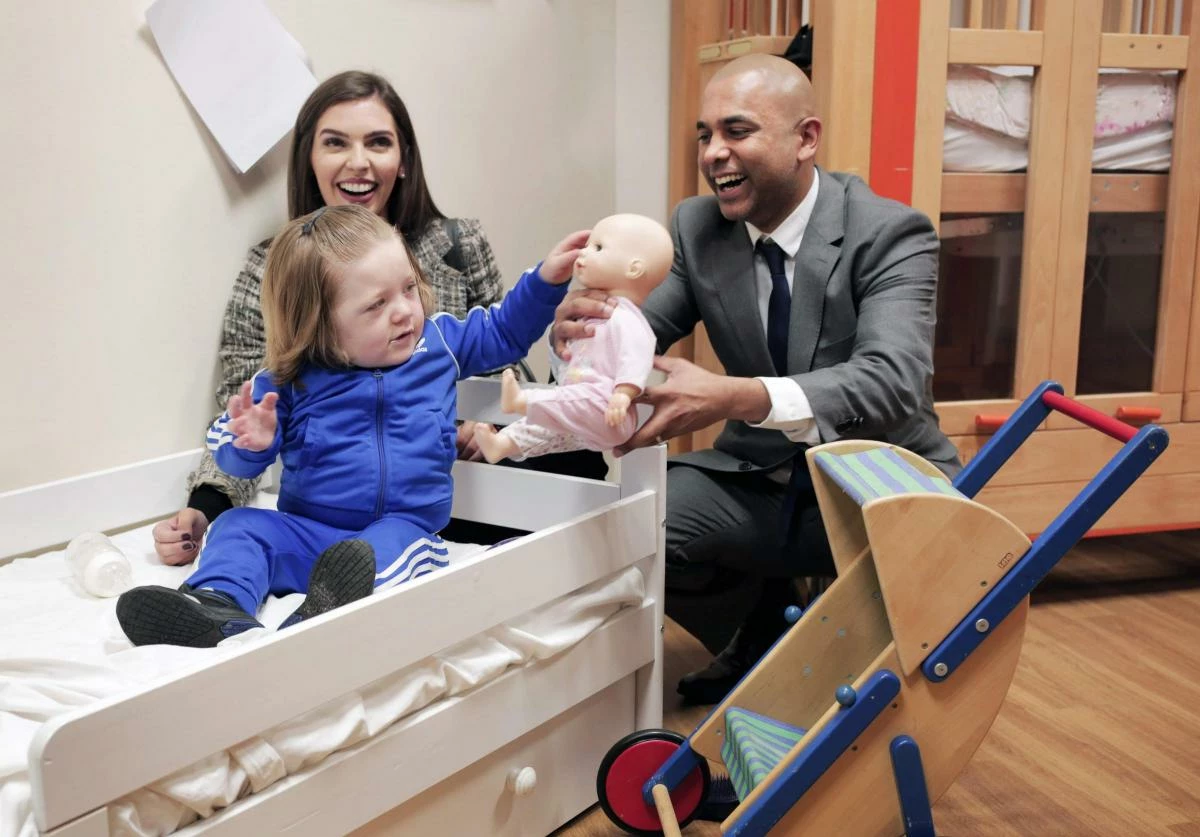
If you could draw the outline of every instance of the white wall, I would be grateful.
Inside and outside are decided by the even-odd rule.
[[[148,0],[63,0],[45,4],[0,0],[0,62],[5,118],[0,143],[8,194],[0,225],[4,248],[0,383],[0,492],[196,447],[213,412],[217,342],[224,303],[247,246],[269,235],[285,220],[285,141],[246,175],[235,175],[167,73],[143,22]],[[618,209],[666,217],[668,0],[266,0],[307,52],[318,79],[347,68],[373,69],[391,78],[412,112],[434,196],[448,214],[480,217],[510,282],[565,234]]]

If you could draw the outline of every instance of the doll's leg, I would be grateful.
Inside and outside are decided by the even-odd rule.
[[[484,423],[477,423],[474,432],[474,438],[486,461],[493,464],[504,459],[517,459],[524,458],[518,443],[514,438],[512,434],[507,432],[507,427],[498,432],[491,426]],[[523,418],[509,427],[524,423]]]
[[[481,451],[488,462],[493,463],[505,459],[520,461],[549,454],[591,449],[578,438],[556,432],[522,419],[497,431],[489,426],[481,425],[476,428],[475,437]]]
[[[526,420],[531,424],[545,428],[556,434],[575,437],[579,440],[577,449],[608,450],[625,442],[635,431],[637,422],[635,412],[631,409],[620,424],[614,427],[608,425],[605,417],[612,388],[608,383],[588,382],[546,390],[531,390],[527,392],[527,407]]]
[[[526,411],[527,396],[523,393],[512,369],[506,369],[501,375],[501,396],[500,405],[502,410],[507,413],[524,415]]]

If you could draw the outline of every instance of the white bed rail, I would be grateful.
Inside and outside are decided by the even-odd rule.
[[[29,753],[37,823],[42,830],[53,828],[157,779],[545,603],[657,553],[656,493],[644,491],[606,506],[578,520],[542,531],[466,560],[462,565],[342,608],[238,651],[224,660],[49,721],[39,731]],[[119,771],[96,771],[96,762],[67,756],[86,752],[123,768]]]
[[[82,532],[107,531],[165,517],[179,510],[187,501],[186,478],[201,460],[202,447],[126,465],[0,493],[0,560],[63,544]],[[556,524],[621,497],[619,486],[602,481],[550,476],[527,470],[498,475],[477,463],[457,462],[454,473],[463,490],[456,493],[453,515],[457,517],[532,531]],[[492,422],[509,422],[514,418],[499,411],[499,380],[475,378],[459,382],[459,417]],[[571,480],[567,491],[561,479]],[[264,487],[272,482],[269,476],[264,478]],[[269,473],[276,477],[274,466]]]
[[[51,547],[63,543],[84,532],[111,530],[170,515],[186,502],[185,479],[200,461],[202,449],[198,448],[126,466],[108,469],[76,477],[0,493],[0,559]]]

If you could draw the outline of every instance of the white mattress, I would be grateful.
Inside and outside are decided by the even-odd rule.
[[[641,572],[631,567],[389,676],[165,778],[109,806],[109,831],[114,835],[165,835],[317,762],[332,753],[363,742],[404,717],[443,697],[458,695],[495,678],[509,668],[553,656],[579,642],[620,608],[640,603],[645,595]],[[161,646],[132,647],[115,621],[115,599],[92,599],[76,585],[61,551],[0,565],[0,781],[0,837],[35,837],[27,764],[28,748],[38,727],[48,719],[204,661],[220,659],[234,649],[266,634],[260,629],[229,639],[213,650]],[[165,567],[154,557],[150,525],[112,537],[115,544],[132,560],[136,583],[176,586],[186,580],[190,567]],[[296,594],[267,602],[260,618],[271,629],[304,598]],[[449,573],[479,546],[457,545],[451,548]]]
[[[1032,99],[1032,69],[1028,67],[986,67],[953,64],[948,71],[943,157],[944,171],[1019,171],[1027,168]],[[1092,160],[1094,170],[1164,171],[1169,169],[1176,96],[1177,73],[1104,69],[1099,75]]]

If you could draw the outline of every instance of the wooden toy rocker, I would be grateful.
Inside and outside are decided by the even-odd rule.
[[[1137,429],[1063,396],[1059,384],[1047,381],[1030,395],[951,485],[936,468],[913,453],[884,443],[845,440],[809,449],[807,459],[838,572],[837,580],[804,613],[788,608],[793,625],[687,739],[665,730],[640,731],[615,744],[601,764],[596,786],[603,809],[620,827],[634,834],[677,834],[705,801],[711,783],[707,760],[725,764],[740,803],[720,825],[727,835],[934,835],[930,804],[948,788],[980,745],[1002,704],[1016,668],[1028,612],[1028,594],[1168,445],[1168,433],[1153,424]],[[1054,408],[1126,443],[1033,543],[1006,518],[971,499]]]

